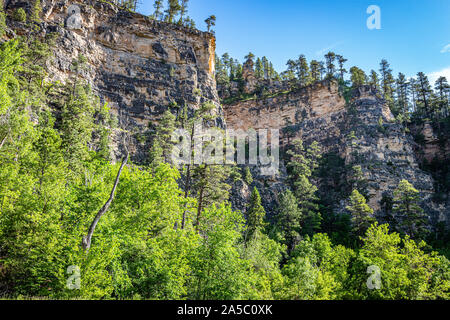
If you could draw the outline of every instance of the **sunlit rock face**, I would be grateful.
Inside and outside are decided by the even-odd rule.
[[[81,55],[87,58],[87,70],[82,72],[82,77],[86,79],[117,116],[120,130],[116,132],[116,148],[120,146],[124,130],[128,132],[132,140],[130,149],[136,162],[145,162],[149,146],[147,142],[149,124],[158,120],[165,111],[170,109],[175,113],[186,104],[191,111],[197,109],[204,101],[211,101],[216,104],[217,126],[224,126],[221,109],[215,83],[214,72],[215,37],[211,34],[153,20],[140,14],[120,10],[108,3],[96,1],[48,1],[42,1],[43,9],[43,21],[40,32],[44,35],[51,33],[58,33],[54,50],[55,56],[48,66],[50,80],[65,81],[72,73],[72,62]],[[6,9],[11,12],[19,7],[31,10],[29,3],[24,1],[10,1]],[[17,23],[10,23],[17,34],[26,34],[29,30]],[[80,25],[72,23],[75,16],[80,21]],[[80,9],[71,12],[74,4]],[[116,150],[116,156],[120,156],[120,150]]]

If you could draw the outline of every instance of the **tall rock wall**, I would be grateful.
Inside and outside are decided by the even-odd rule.
[[[193,111],[207,100],[216,103],[217,125],[223,126],[223,120],[214,78],[215,68],[215,38],[212,34],[152,20],[140,14],[120,10],[115,6],[106,2],[73,0],[69,1],[43,0],[43,22],[41,26],[41,34],[57,33],[54,59],[48,65],[49,79],[64,81],[72,74],[72,63],[80,54],[87,58],[88,68],[82,75],[93,87],[102,100],[108,103],[112,110],[117,115],[120,130],[116,134],[116,146],[120,145],[122,135],[125,130],[133,137],[130,149],[135,160],[139,162],[145,161],[148,147],[146,139],[150,122],[157,120],[168,108],[174,112],[186,104]],[[6,7],[9,14],[21,6],[30,12],[31,8],[30,2],[10,0]],[[18,34],[26,34],[29,30],[28,26],[9,20],[10,27]],[[76,5],[80,10],[80,26],[72,24],[74,15],[67,11],[71,5]],[[120,155],[120,150],[116,150],[116,154]]]
[[[224,107],[227,126],[234,129],[279,129],[283,146],[288,148],[294,139],[300,138],[307,144],[318,141],[324,153],[336,153],[347,165],[357,165],[361,167],[368,184],[369,203],[375,210],[381,221],[383,217],[382,199],[392,193],[402,179],[407,179],[421,192],[422,204],[430,218],[430,222],[449,221],[449,217],[444,208],[431,202],[434,189],[433,180],[430,175],[419,169],[418,158],[414,152],[415,142],[406,127],[396,121],[386,104],[371,87],[363,87],[348,94],[347,100],[339,91],[338,86],[335,82],[324,82],[286,93],[237,102]],[[255,183],[264,191],[262,196],[266,201],[266,208],[270,211],[274,208],[279,192],[283,190],[279,183],[286,185],[286,171],[283,163],[279,177],[268,179],[258,176]],[[341,209],[346,205],[341,202]],[[244,202],[240,200],[235,203]]]

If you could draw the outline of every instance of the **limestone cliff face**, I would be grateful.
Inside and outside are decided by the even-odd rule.
[[[57,33],[54,59],[48,65],[50,79],[65,81],[71,73],[72,61],[80,55],[87,57],[88,68],[82,75],[94,88],[103,101],[107,102],[118,118],[120,130],[116,133],[117,147],[122,140],[121,135],[127,130],[134,138],[130,148],[135,160],[140,162],[144,161],[149,147],[145,140],[150,122],[157,120],[170,107],[174,113],[178,107],[186,105],[193,111],[206,101],[212,101],[217,105],[217,125],[223,126],[221,110],[214,77],[215,37],[211,34],[152,20],[140,14],[118,10],[115,6],[105,2],[72,0],[68,1],[46,0],[41,2],[43,6],[43,22],[41,26],[42,34]],[[22,1],[12,0],[7,3],[7,9],[10,13],[20,7],[30,10],[30,3]],[[69,6],[76,4],[80,9],[80,26],[74,26],[71,19],[75,16],[67,11]],[[27,28],[11,21],[12,28],[19,34],[28,32]],[[121,150],[116,150],[118,156]]]
[[[384,101],[369,87],[363,87],[351,93],[348,103],[339,91],[336,82],[322,82],[309,87],[269,97],[256,98],[251,100],[233,103],[224,107],[227,126],[236,129],[279,129],[283,145],[288,148],[292,139],[301,138],[308,144],[317,140],[325,153],[334,152],[348,164],[360,165],[368,183],[369,203],[375,210],[379,218],[384,220],[381,205],[383,197],[391,195],[402,179],[406,179],[412,183],[420,190],[423,201],[423,205],[430,217],[430,222],[449,221],[449,217],[444,208],[433,203],[431,199],[434,190],[432,176],[419,169],[419,161],[414,151],[415,143],[412,136],[404,126],[396,121]],[[283,164],[280,176],[268,179],[257,176],[254,183],[261,188],[266,204],[266,208],[270,211],[276,206],[271,203],[276,202],[279,193],[285,184],[286,176]],[[341,203],[341,208],[345,207],[345,203]]]

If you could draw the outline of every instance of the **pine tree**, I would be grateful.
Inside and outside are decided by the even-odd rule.
[[[378,74],[375,70],[371,70],[370,78],[369,79],[368,84],[374,88],[378,91],[382,90],[381,89],[380,86],[380,82]]]
[[[370,226],[372,224],[376,221],[373,216],[373,209],[369,207],[366,203],[366,199],[356,190],[354,190],[351,195],[349,199],[350,204],[345,208],[350,212],[352,217],[353,229],[357,237],[361,237]]]
[[[422,110],[424,115],[430,117],[432,114],[431,106],[431,102],[433,91],[427,76],[422,72],[417,73],[417,81],[416,85],[417,99],[418,108]]]
[[[252,174],[249,168],[250,167],[245,167],[244,174],[244,180],[247,185],[251,185],[253,183],[253,179]]]
[[[418,236],[422,236],[426,231],[425,227],[426,221],[423,210],[419,205],[420,197],[419,191],[415,189],[413,185],[406,180],[402,180],[394,192],[393,203],[393,210],[398,226],[406,231],[406,232],[410,237],[415,238]]]
[[[249,60],[253,61],[255,57],[255,56],[252,52],[248,52],[250,53],[243,58],[247,61]]]
[[[6,15],[4,11],[4,0],[0,0],[0,38],[4,36],[7,25],[6,24]]]
[[[255,75],[257,79],[263,79],[264,75],[264,68],[262,60],[259,58],[256,59],[255,70]]]
[[[152,16],[154,20],[161,20],[163,12],[163,6],[164,8],[163,0],[156,0],[154,4],[154,8],[155,10]]]
[[[355,88],[366,84],[367,82],[367,77],[363,70],[355,66],[350,69],[350,71],[352,84]]]
[[[152,146],[150,153],[150,163],[153,168],[155,168],[161,163],[171,163],[171,159],[172,151],[174,143],[172,140],[172,135],[175,130],[175,122],[176,118],[168,109],[164,114],[157,126],[153,137]]]
[[[415,78],[410,78],[409,80],[408,93],[411,98],[412,108],[413,112],[417,112],[418,111],[417,106],[417,82]]]
[[[250,199],[248,207],[246,214],[247,222],[247,233],[245,238],[247,242],[257,233],[262,231],[266,225],[265,220],[266,213],[264,208],[261,203],[261,198],[258,189],[254,186]]]
[[[263,69],[263,79],[268,80],[269,78],[269,62],[267,58],[268,57],[263,56],[261,60],[262,65]]]
[[[316,230],[320,228],[321,221],[321,217],[319,212],[317,203],[318,199],[316,193],[318,189],[310,180],[314,171],[318,166],[318,161],[320,158],[320,149],[317,143],[315,141],[307,150],[303,145],[303,141],[298,139],[293,142],[293,150],[289,150],[288,154],[291,158],[288,164],[290,172],[289,176],[293,186],[295,196],[296,196],[298,204],[304,218],[303,230],[305,234],[312,235]]]
[[[311,78],[312,82],[317,82],[321,80],[321,70],[320,62],[316,60],[312,60],[310,63],[310,68]]]
[[[403,73],[399,73],[396,83],[397,87],[396,86],[397,100],[398,110],[395,110],[399,113],[406,117],[408,112],[409,107],[408,86],[409,85],[406,79],[406,77]]]
[[[188,4],[189,0],[181,0],[180,9],[180,17],[178,23],[179,25],[183,25],[188,18],[189,17],[185,17],[187,14],[188,9]]]
[[[41,21],[42,6],[40,0],[35,0],[33,4],[30,21],[34,23],[40,23]]]
[[[335,59],[336,61],[336,54],[333,52],[328,52],[325,56],[326,63],[327,77],[329,79],[334,77],[336,72]]]
[[[285,77],[287,81],[288,79],[291,85],[295,85],[298,79],[297,76],[297,62],[293,60],[289,59],[286,64],[288,68],[287,69],[285,73]]]
[[[180,13],[181,7],[179,0],[169,0],[169,6],[167,10],[165,12],[166,14],[165,21],[169,23],[173,23],[176,16]]]
[[[438,109],[438,113],[444,118],[448,116],[449,114],[449,105],[450,99],[449,101],[450,93],[450,86],[446,78],[447,77],[439,77],[435,83],[435,89],[438,95],[438,103],[437,101]]]
[[[309,69],[308,62],[305,56],[304,55],[300,55],[300,56],[297,63],[297,75],[300,86],[305,86],[311,83],[311,77]]]
[[[392,107],[393,101],[393,94],[394,90],[393,85],[395,82],[394,78],[392,75],[392,69],[390,69],[390,66],[387,60],[383,59],[380,64],[381,84],[382,89],[384,96],[384,97],[391,107]]]
[[[207,25],[207,31],[210,32],[211,32],[211,28],[216,25],[216,16],[214,15],[212,15],[206,19],[205,22]]]
[[[340,80],[343,81],[344,81],[345,72],[346,74],[347,72],[347,71],[344,66],[344,64],[349,60],[345,59],[342,55],[336,55],[339,66],[339,70]]]
[[[291,190],[288,189],[281,195],[280,200],[279,209],[277,217],[277,223],[276,227],[281,233],[281,238],[284,239],[283,243],[287,246],[289,254],[293,250],[296,244],[300,241],[300,237],[301,225],[303,218],[302,212],[299,208],[295,197]]]

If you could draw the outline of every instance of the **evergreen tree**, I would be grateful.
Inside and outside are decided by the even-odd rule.
[[[416,91],[417,95],[417,104],[418,108],[422,111],[423,115],[429,117],[432,115],[431,102],[433,91],[427,76],[423,72],[419,72],[417,75]]]
[[[179,0],[168,0],[168,2],[169,6],[165,12],[166,13],[165,20],[165,21],[169,23],[173,23],[176,16],[180,13],[181,7]]]
[[[409,107],[408,86],[409,85],[406,79],[406,77],[403,73],[399,73],[396,83],[397,103],[398,108],[397,112],[406,117]]]
[[[247,242],[248,241],[259,232],[262,232],[266,225],[265,221],[265,217],[266,213],[261,203],[261,198],[258,189],[254,186],[250,199],[248,207],[246,214],[247,222],[247,233],[245,238]]]
[[[375,70],[371,70],[370,78],[369,79],[368,84],[374,88],[378,91],[382,90],[381,89],[380,86],[380,82],[378,74]]]
[[[161,20],[163,12],[163,6],[164,8],[163,0],[155,0],[154,7],[155,10],[152,16],[155,20]]]
[[[185,17],[187,14],[188,9],[188,4],[189,0],[181,0],[180,7],[180,17],[178,23],[179,25],[183,25],[188,18],[189,17]]]
[[[4,11],[4,4],[3,0],[0,0],[0,37],[3,37],[5,33],[6,27],[6,15]]]
[[[245,167],[244,172],[244,181],[248,184],[246,185],[251,185],[253,182],[253,178],[250,170],[249,167]]]
[[[340,76],[340,80],[343,81],[344,81],[344,78],[346,72],[347,74],[347,71],[344,66],[344,64],[349,60],[345,59],[342,55],[336,55],[339,66],[339,70],[338,71]]]
[[[168,109],[164,114],[161,120],[158,124],[155,131],[153,138],[152,145],[150,153],[150,164],[154,169],[160,164],[164,162],[167,163],[171,163],[171,159],[172,151],[174,143],[172,140],[172,135],[175,130],[175,122],[176,118]]]
[[[438,103],[437,101],[438,108],[438,112],[441,116],[445,118],[445,117],[449,116],[450,96],[450,86],[446,78],[447,77],[440,77],[436,80],[435,85],[435,89],[437,93],[438,97]]]
[[[212,15],[206,19],[205,22],[207,25],[207,31],[210,32],[211,32],[211,28],[216,25],[216,16],[214,15]]]
[[[30,21],[34,23],[40,23],[41,21],[42,6],[40,0],[34,0],[33,6],[31,14]]]
[[[370,226],[372,224],[376,221],[373,216],[373,209],[366,204],[366,200],[357,190],[353,190],[353,191],[349,199],[349,204],[346,208],[351,214],[352,218],[353,228],[354,234],[358,237],[362,236],[365,232]]]
[[[293,150],[289,150],[288,154],[291,158],[288,164],[288,167],[290,171],[290,177],[298,203],[300,209],[304,218],[303,230],[305,234],[311,235],[316,230],[320,228],[321,218],[318,208],[316,193],[318,189],[310,180],[313,172],[318,166],[318,159],[320,159],[320,149],[317,143],[315,141],[307,150],[303,145],[303,140],[295,140],[293,143]]]
[[[380,64],[381,84],[382,89],[384,96],[384,97],[391,107],[392,107],[393,99],[393,94],[394,90],[393,85],[395,82],[394,78],[392,75],[392,69],[390,69],[390,66],[387,60],[383,59]]]
[[[363,70],[355,66],[350,69],[350,71],[352,84],[355,88],[366,84],[367,82],[367,77]]]
[[[311,83],[311,77],[309,69],[308,62],[305,56],[304,55],[300,55],[297,65],[297,77],[299,81],[300,86],[305,86]]]
[[[311,78],[313,82],[317,82],[321,80],[321,69],[320,62],[316,60],[313,60],[310,62]]]
[[[423,210],[419,205],[420,197],[419,191],[414,188],[407,180],[402,180],[394,192],[393,203],[393,211],[395,215],[395,218],[399,227],[405,230],[408,235],[413,238],[424,235],[422,234],[427,231],[424,227],[426,222]]]
[[[264,57],[266,56],[262,57],[261,61],[263,69],[263,79],[268,80],[269,78],[269,62],[267,58],[268,57]]]
[[[326,66],[327,76],[325,77],[329,78],[333,78],[335,76],[336,70],[335,62],[336,58],[336,54],[333,52],[328,52],[325,56]]]
[[[418,111],[417,106],[417,82],[415,78],[410,78],[409,81],[408,91],[409,95],[411,98],[412,108],[413,112],[417,112]]]
[[[288,249],[289,254],[300,240],[301,225],[303,218],[302,212],[298,206],[297,201],[293,193],[288,189],[281,195],[280,200],[279,209],[277,217],[277,228],[281,234],[281,238]]]
[[[255,70],[255,75],[257,79],[263,79],[264,75],[264,68],[262,60],[259,58],[256,59]]]

